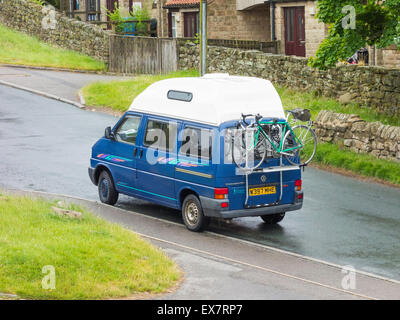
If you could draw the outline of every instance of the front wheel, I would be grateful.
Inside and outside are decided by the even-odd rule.
[[[308,164],[313,158],[316,152],[317,146],[317,138],[315,132],[310,127],[303,125],[297,125],[290,130],[286,133],[283,142],[283,148],[282,152],[290,164],[295,165],[299,165],[303,166]]]
[[[267,224],[276,224],[283,220],[284,216],[285,218],[285,213],[278,213],[276,214],[261,216],[261,219]]]
[[[202,207],[200,201],[195,195],[191,194],[184,199],[182,206],[182,215],[183,221],[186,227],[191,231],[198,232],[203,230],[207,226],[209,222],[209,218],[204,215]]]
[[[110,175],[107,171],[105,171],[105,170],[101,172],[99,179],[98,186],[98,190],[100,201],[105,204],[114,205],[118,200],[119,193],[116,190],[112,179]]]

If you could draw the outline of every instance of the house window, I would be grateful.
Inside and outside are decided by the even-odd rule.
[[[72,0],[73,4],[73,10],[79,10],[79,0]]]
[[[130,0],[129,3],[129,12],[132,12],[134,8],[141,9],[142,7],[142,3],[140,2],[135,2],[132,0]]]
[[[97,20],[96,12],[97,10],[97,0],[87,0],[87,13],[88,11],[87,17],[87,21],[93,21]]]
[[[177,29],[176,25],[177,23],[176,18],[176,14],[172,14],[171,21],[171,27],[172,37],[175,38],[177,37],[177,33],[176,30],[177,32],[176,28]]]

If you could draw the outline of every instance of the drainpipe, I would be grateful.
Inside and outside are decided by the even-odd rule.
[[[75,0],[70,0],[69,3],[69,12],[70,10],[69,17],[72,18],[73,18],[73,1]]]
[[[97,0],[97,12],[98,10],[97,16],[97,20],[100,21],[101,19],[101,11],[100,0]]]
[[[275,21],[275,4],[274,0],[267,0],[263,2],[265,3],[263,4],[268,4],[270,5],[271,23],[271,40],[274,41],[276,40],[276,36]]]
[[[275,41],[276,39],[275,22],[275,2],[273,1],[271,1],[271,35],[272,41]]]
[[[200,22],[201,26],[200,33],[200,71],[201,77],[205,75],[207,71],[207,0],[200,0]]]

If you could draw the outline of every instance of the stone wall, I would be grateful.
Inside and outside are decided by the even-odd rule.
[[[0,23],[11,28],[30,34],[59,47],[77,51],[104,61],[108,62],[109,46],[109,33],[96,26],[73,19],[68,18],[59,13],[50,10],[49,7],[42,7],[28,0],[2,0],[0,3]]]
[[[246,10],[240,11],[236,10],[236,0],[214,0],[208,6],[207,25],[208,37],[214,39],[227,39],[246,40],[271,41],[270,24],[270,14],[269,5],[264,4],[256,6],[250,10]]]
[[[255,76],[271,80],[274,84],[283,85],[294,89],[314,91],[319,94],[336,98],[341,98],[342,102],[353,101],[392,116],[400,116],[400,70],[377,67],[365,67],[350,65],[342,66],[325,71],[310,68],[307,64],[307,59],[292,56],[274,55],[257,51],[246,51],[232,48],[214,47],[208,47],[208,72],[220,72],[239,75]],[[179,69],[199,68],[199,61],[198,46],[186,41],[179,49]]]
[[[400,127],[385,125],[379,122],[366,122],[357,115],[351,114],[342,114],[329,111],[320,111],[314,124],[316,129],[316,134],[321,141],[343,144],[344,148],[349,149],[358,153],[369,153],[378,158],[390,160],[394,160],[400,162]]]
[[[377,65],[383,66],[387,67],[400,68],[400,51],[396,45],[392,45],[388,47],[383,49],[378,49],[377,52]]]

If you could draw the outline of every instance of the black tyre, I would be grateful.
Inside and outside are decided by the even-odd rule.
[[[203,230],[209,223],[209,217],[204,216],[202,207],[200,201],[195,195],[191,194],[184,199],[182,206],[182,215],[183,221],[186,226],[190,231],[199,232]]]
[[[101,202],[104,203],[111,205],[114,205],[118,200],[119,193],[115,190],[115,187],[112,179],[110,175],[107,171],[106,172],[105,170],[101,172],[99,179],[98,185],[98,189],[99,197]]]
[[[299,140],[303,146],[303,147],[296,149],[291,150],[285,154],[285,158],[293,165],[307,165],[313,158],[316,152],[317,148],[317,137],[314,131],[310,127],[303,125],[298,125],[292,128],[292,129],[296,137],[293,137],[292,131],[287,132],[283,140],[284,150],[293,148],[299,145]]]
[[[267,224],[276,224],[283,220],[284,216],[285,218],[285,213],[278,213],[276,214],[261,216],[261,219]]]

